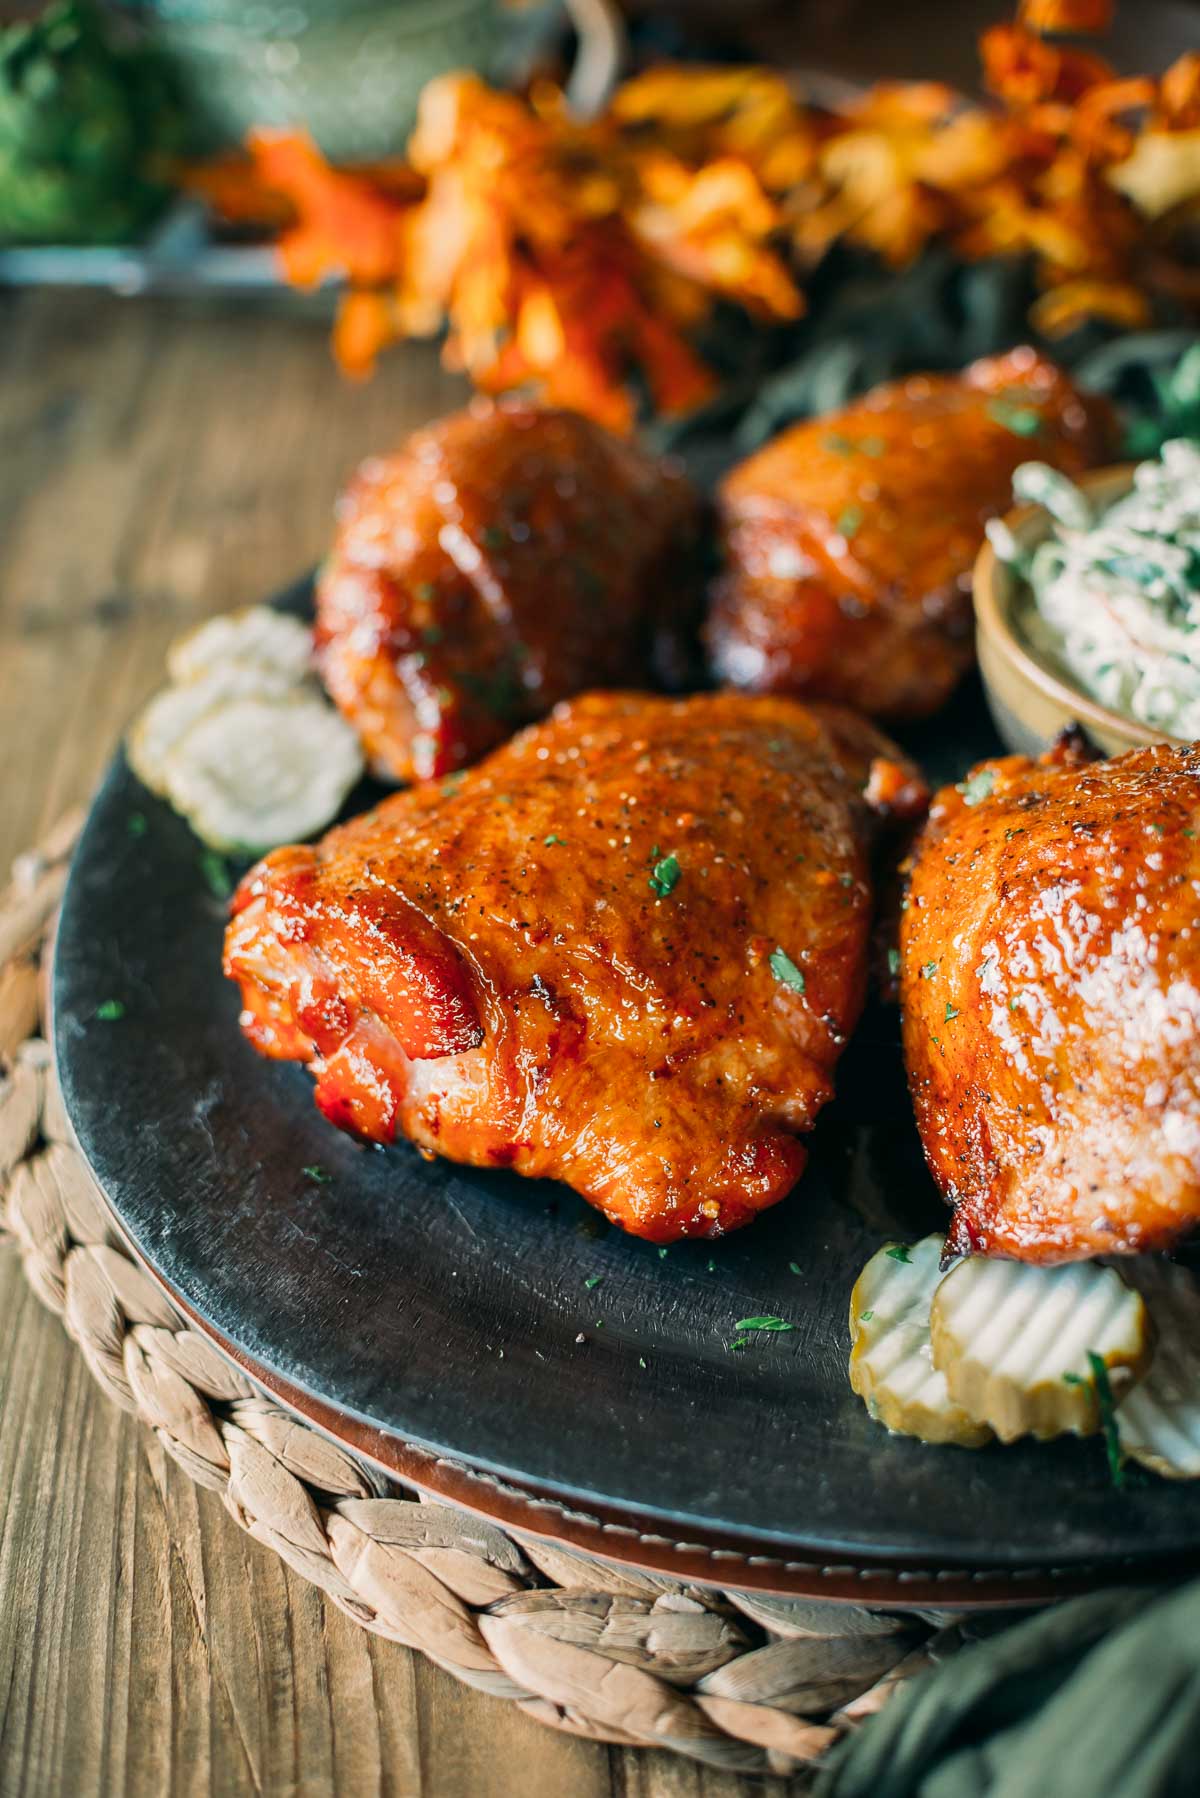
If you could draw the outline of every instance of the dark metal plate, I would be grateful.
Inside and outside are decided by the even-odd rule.
[[[72,870],[57,943],[55,1040],[67,1107],[83,1148],[128,1234],[166,1282],[248,1359],[340,1414],[560,1496],[801,1559],[878,1558],[891,1565],[1039,1570],[1200,1552],[1200,1493],[1149,1479],[1114,1492],[1097,1442],[965,1451],[894,1439],[872,1423],[846,1383],[848,1297],[857,1271],[884,1236],[938,1227],[944,1217],[923,1168],[903,1082],[895,1012],[872,1010],[843,1062],[838,1098],[815,1133],[811,1166],[792,1196],[748,1229],[717,1244],[656,1248],[620,1235],[564,1187],[422,1161],[409,1147],[364,1151],[319,1119],[304,1071],[259,1059],[237,1030],[238,994],[219,972],[223,910],[202,879],[200,846],[180,819],[146,793],[118,756],[96,800]],[[909,741],[934,779],[949,778],[996,744],[978,688],[969,686],[949,713]],[[796,1326],[730,1351],[738,1318],[775,1313]],[[126,1008],[116,1020],[96,1015],[112,999]]]

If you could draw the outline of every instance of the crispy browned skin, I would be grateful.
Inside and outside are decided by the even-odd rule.
[[[1021,461],[1040,458],[1072,473],[1111,458],[1110,415],[1103,402],[1085,401],[1054,366],[1024,348],[948,376],[918,376],[877,387],[842,412],[797,425],[736,467],[723,482],[718,499],[726,566],[715,592],[707,639],[720,679],[744,689],[842,701],[880,718],[901,720],[926,716],[942,705],[973,658],[970,575],[987,519],[1011,505],[1011,475]]]
[[[225,971],[243,987],[243,1029],[262,1053],[309,1062],[320,1107],[332,1121],[380,1143],[404,1134],[430,1153],[568,1182],[627,1230],[662,1241],[731,1230],[788,1192],[806,1160],[800,1138],[830,1095],[832,1071],[863,1002],[872,901],[869,858],[874,806],[904,817],[925,801],[918,778],[874,728],[848,713],[805,708],[791,701],[716,693],[677,701],[618,693],[570,701],[460,778],[396,795],[315,845],[274,851],[241,883],[226,941]],[[794,990],[769,963],[781,948],[801,972],[805,990]]]
[[[921,1135],[934,1178],[955,1209],[949,1247],[1045,1262],[1166,1247],[1200,1220],[1200,746],[1139,750],[1108,762],[1089,763],[1082,745],[1067,741],[1035,764],[1018,756],[980,765],[963,787],[939,792],[914,854],[901,933],[905,1057]]]
[[[481,401],[411,436],[397,454],[366,462],[339,504],[336,543],[318,581],[316,645],[319,665],[332,698],[358,731],[376,773],[404,782],[443,775],[474,760],[562,698],[596,684],[645,684],[656,662],[660,673],[674,656],[674,638],[694,627],[696,498],[679,472],[576,414]]]

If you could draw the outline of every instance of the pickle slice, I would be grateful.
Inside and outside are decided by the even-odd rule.
[[[1146,1375],[1120,1403],[1115,1414],[1119,1444],[1126,1455],[1167,1478],[1200,1479],[1200,1287],[1189,1270],[1166,1262],[1136,1264],[1130,1274],[1150,1306],[1157,1337],[1153,1360]]]
[[[950,1397],[1006,1443],[1028,1434],[1044,1440],[1064,1433],[1093,1434],[1101,1427],[1101,1416],[1092,1356],[1102,1362],[1116,1401],[1149,1365],[1153,1347],[1152,1329],[1143,1299],[1111,1268],[1088,1262],[1049,1267],[971,1256],[948,1273],[934,1294],[930,1316],[933,1364],[945,1375]]]
[[[173,642],[167,653],[169,679],[180,684],[235,667],[256,670],[292,685],[301,684],[312,672],[312,636],[310,630],[298,620],[269,607],[259,605],[211,618]]]
[[[963,1407],[951,1399],[944,1375],[932,1365],[929,1326],[930,1302],[942,1276],[943,1237],[934,1234],[913,1245],[890,1244],[878,1251],[865,1266],[854,1287],[850,1307],[851,1349],[849,1372],[851,1387],[864,1401],[871,1416],[894,1432],[914,1436],[928,1443],[980,1447],[992,1439],[991,1429],[973,1420]]]
[[[311,836],[330,822],[364,768],[355,733],[315,690],[294,689],[282,694],[250,694],[231,698],[204,713],[164,759],[162,775],[166,796],[205,842],[217,850],[257,852]]]

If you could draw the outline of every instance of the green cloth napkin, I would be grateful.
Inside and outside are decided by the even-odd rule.
[[[815,1798],[1087,1798],[1194,1798],[1200,1791],[1200,1581],[1172,1592],[1140,1588],[1097,1593],[1050,1608],[947,1661],[897,1694],[877,1717],[837,1748],[815,1786]]]

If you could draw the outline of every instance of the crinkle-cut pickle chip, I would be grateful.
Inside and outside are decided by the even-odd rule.
[[[162,766],[163,786],[172,805],[187,817],[196,833],[213,848],[229,852],[262,850],[309,837],[329,822],[362,772],[362,756],[356,737],[342,718],[314,691],[293,690],[282,694],[250,694],[233,698],[206,712],[173,748]]]
[[[143,784],[161,797],[167,796],[166,763],[183,739],[203,719],[231,699],[251,694],[281,695],[295,690],[291,679],[252,665],[233,664],[212,669],[182,686],[168,686],[151,699],[127,733],[126,750],[130,765]]]
[[[168,650],[167,665],[171,681],[180,684],[233,668],[257,669],[295,686],[310,676],[312,665],[312,632],[298,620],[269,607],[259,605],[211,618],[174,641]]]
[[[932,1235],[913,1245],[889,1244],[868,1260],[853,1289],[850,1308],[852,1347],[848,1370],[852,1388],[864,1401],[871,1416],[894,1432],[917,1437],[929,1443],[981,1447],[993,1438],[991,1429],[974,1421],[962,1407],[951,1399],[945,1378],[932,1364],[929,1324],[930,1302],[941,1277],[942,1236]]]
[[[965,1259],[948,1273],[934,1293],[930,1317],[933,1364],[946,1375],[949,1393],[974,1419],[989,1425],[1004,1443],[1028,1434],[1044,1440],[1064,1433],[1093,1434],[1102,1426],[1091,1355],[1101,1358],[1116,1400],[1148,1366],[1153,1349],[1152,1329],[1142,1296],[1127,1285],[1115,1269],[1088,1262],[1050,1267],[976,1257]]]
[[[1146,1375],[1122,1401],[1116,1412],[1117,1437],[1125,1454],[1162,1476],[1179,1479],[1200,1479],[1200,1286],[1189,1270],[1164,1262],[1149,1263],[1138,1261],[1129,1273],[1150,1306],[1157,1337],[1153,1359]]]

